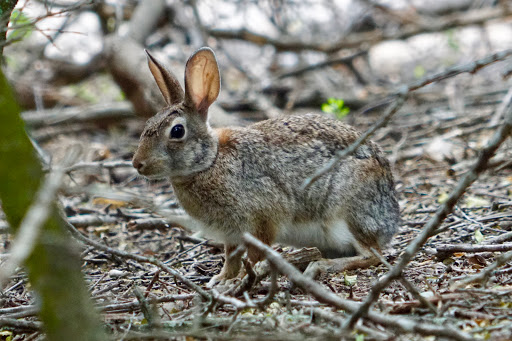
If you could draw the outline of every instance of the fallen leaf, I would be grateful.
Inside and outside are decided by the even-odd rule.
[[[112,199],[101,197],[97,197],[92,200],[92,204],[99,206],[110,206],[111,209],[116,209],[121,207],[125,207],[129,205],[129,203],[125,201]]]
[[[345,273],[344,276],[344,281],[345,285],[352,286],[356,284],[357,282],[357,275],[350,276]]]
[[[480,269],[486,266],[487,264],[486,260],[480,255],[475,255],[468,257],[468,261],[472,266],[475,269]]]
[[[447,200],[449,196],[448,193],[444,192],[442,192],[439,196],[437,201],[439,202],[437,203],[443,204]]]
[[[492,203],[488,200],[480,197],[472,196],[470,196],[466,198],[465,202],[465,206],[469,208],[475,207],[490,206],[491,204]]]
[[[481,233],[479,229],[477,229],[474,234],[474,237],[477,243],[481,243],[484,239],[484,237],[482,233]]]

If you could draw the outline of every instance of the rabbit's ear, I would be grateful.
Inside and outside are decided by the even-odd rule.
[[[216,59],[213,51],[209,48],[205,47],[198,50],[195,54],[191,56],[187,62],[185,72],[185,103],[195,108],[202,117],[206,121],[208,108],[216,99],[220,91],[220,76]]]
[[[148,62],[149,68],[164,98],[166,103],[169,105],[174,105],[182,102],[184,98],[184,93],[182,88],[175,76],[149,53],[149,51],[145,50],[148,57]]]

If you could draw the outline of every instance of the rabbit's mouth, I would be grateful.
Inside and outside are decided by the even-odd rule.
[[[162,174],[141,174],[139,171],[139,174],[143,176],[149,180],[162,180],[166,178],[167,177]]]
[[[138,173],[143,176],[150,180],[158,180],[166,178],[166,170],[162,166],[157,163],[153,162],[149,162],[146,160],[139,160],[138,158],[134,157],[133,161],[133,165],[137,170]]]
[[[150,180],[160,180],[166,178],[166,173],[163,169],[159,169],[159,167],[152,167],[148,166],[141,169],[137,169],[138,173],[143,176]]]

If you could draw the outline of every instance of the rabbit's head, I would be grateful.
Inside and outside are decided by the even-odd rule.
[[[167,104],[165,108],[147,121],[146,126],[141,136],[139,145],[133,159],[133,165],[140,174],[152,179],[156,179],[168,177],[183,177],[208,168],[214,162],[217,152],[217,141],[212,135],[207,120],[209,107],[216,99],[220,91],[220,76],[215,56],[212,50],[208,48],[202,48],[192,55],[187,62],[185,72],[185,92],[183,90],[175,76],[170,72],[147,51],[149,67]]]

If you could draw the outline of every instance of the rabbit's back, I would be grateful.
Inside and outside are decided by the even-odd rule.
[[[290,116],[262,121],[246,128],[225,128],[216,131],[218,142],[217,158],[210,168],[185,179],[173,179],[173,183],[177,196],[187,212],[199,220],[216,235],[225,240],[236,240],[247,230],[263,239],[267,238],[298,246],[317,246],[326,253],[339,251],[339,244],[353,244],[354,238],[365,247],[380,247],[389,241],[396,229],[398,222],[398,209],[390,167],[382,152],[375,143],[369,142],[359,147],[354,154],[339,162],[332,171],[324,175],[304,191],[301,187],[304,181],[333,158],[336,152],[347,147],[359,137],[359,133],[349,126],[321,115],[308,114],[299,116]]]

